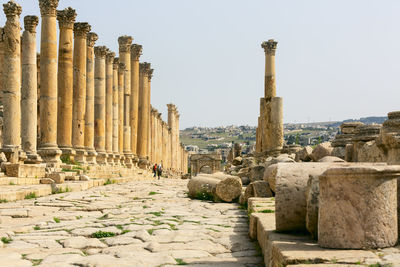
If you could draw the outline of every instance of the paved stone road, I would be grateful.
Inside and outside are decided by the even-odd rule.
[[[263,266],[262,259],[254,243],[248,239],[248,226],[246,213],[235,204],[212,203],[189,199],[186,195],[186,180],[154,180],[127,183],[119,185],[115,184],[94,188],[86,191],[53,195],[43,198],[0,204],[1,212],[0,236],[4,237],[0,243],[0,266],[114,266],[170,266],[175,265],[200,266]]]

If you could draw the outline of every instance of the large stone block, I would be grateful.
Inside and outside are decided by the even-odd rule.
[[[11,177],[30,178],[44,178],[46,174],[45,171],[45,165],[41,164],[33,165],[28,165],[16,163],[14,164],[9,164],[5,165],[6,169],[6,175]]]
[[[363,249],[380,248],[394,246],[397,242],[398,237],[397,212],[397,178],[400,177],[400,166],[376,165],[353,165],[331,168],[319,177],[319,186],[320,190],[319,201],[318,244],[323,247],[331,248],[352,249]]]
[[[312,153],[311,153],[310,157],[313,161],[317,162],[321,159],[326,156],[330,156],[333,150],[333,147],[332,147],[330,142],[325,142],[318,145],[314,148]]]

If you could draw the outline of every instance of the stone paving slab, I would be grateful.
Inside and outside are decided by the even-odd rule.
[[[173,266],[185,264],[189,266],[264,266],[262,256],[255,242],[248,237],[248,227],[247,214],[236,204],[214,203],[188,199],[186,191],[187,180],[169,179],[147,180],[93,187],[87,190],[50,195],[35,199],[26,199],[16,202],[0,204],[0,220],[0,235],[4,242],[0,242],[0,255],[5,255],[3,259],[10,266]],[[29,216],[25,216],[28,210]]]

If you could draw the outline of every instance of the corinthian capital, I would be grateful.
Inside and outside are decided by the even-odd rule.
[[[154,69],[149,69],[147,75],[148,73],[148,79],[150,82],[153,76]]]
[[[32,33],[36,33],[36,28],[38,24],[39,20],[37,16],[25,16],[24,19],[24,26],[26,31],[28,31]]]
[[[140,73],[142,73],[144,75],[148,75],[148,71],[150,70],[151,66],[151,64],[146,62],[142,63],[140,63],[139,66]]]
[[[119,47],[119,51],[122,52],[130,52],[130,48],[133,40],[133,37],[131,36],[126,36],[126,35],[118,38]]]
[[[74,37],[79,37],[87,39],[87,34],[90,32],[91,28],[91,26],[86,22],[76,22],[78,23],[74,23]]]
[[[113,64],[113,69],[114,69],[118,70],[119,66],[119,59],[117,56],[115,59],[114,57]]]
[[[108,64],[112,64],[114,60],[115,54],[115,53],[110,50],[107,50],[106,57],[106,61]]]
[[[140,57],[142,54],[142,46],[138,44],[132,44],[131,47],[131,59],[134,60],[138,61]]]
[[[21,12],[22,14],[22,9],[20,5],[19,5],[13,1],[10,1],[5,4],[3,4],[3,9],[5,14],[7,18],[10,18],[16,16],[20,16]]]
[[[59,22],[59,27],[62,28],[74,29],[74,24],[77,14],[75,10],[70,7],[66,8],[67,9],[57,11],[57,19]]]
[[[94,47],[95,43],[98,39],[98,35],[97,34],[93,32],[89,32],[87,35],[87,46]]]
[[[39,0],[40,12],[42,16],[56,16],[56,10],[58,6],[59,0]]]
[[[267,40],[269,41],[267,42],[264,41],[261,45],[261,46],[264,50],[266,54],[276,55],[275,54],[277,46],[277,42],[272,39],[269,39],[271,40]]]
[[[108,48],[105,46],[98,46],[94,47],[94,52],[96,57],[105,58],[107,53]]]
[[[126,66],[125,63],[119,63],[119,64],[118,68],[119,66],[118,72],[121,76],[122,75],[125,73]]]

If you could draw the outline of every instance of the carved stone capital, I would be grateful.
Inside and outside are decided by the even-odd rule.
[[[120,36],[118,39],[119,46],[119,50],[120,54],[122,52],[130,52],[131,45],[133,40],[133,38],[132,36],[128,36],[124,35],[126,36]]]
[[[150,82],[153,76],[154,69],[149,69],[148,72],[148,79]]]
[[[119,67],[118,71],[120,71],[117,73],[121,74],[124,74],[125,72],[126,67],[125,63],[119,63]]]
[[[114,57],[113,64],[113,69],[118,69],[119,67],[119,59],[117,56],[115,59]]]
[[[105,58],[107,53],[108,48],[105,46],[98,46],[94,47],[94,52],[96,57]]]
[[[168,112],[176,112],[177,109],[175,105],[171,103],[169,104],[167,104],[168,110]]]
[[[3,4],[3,9],[5,14],[7,18],[11,18],[15,16],[20,16],[21,12],[22,14],[22,9],[20,5],[19,5],[13,1],[10,1],[5,4]]]
[[[271,39],[267,41],[269,42],[264,41],[261,45],[261,46],[264,50],[266,54],[275,55],[276,50],[278,42],[277,42],[272,39]]]
[[[91,26],[86,22],[76,22],[78,23],[74,23],[74,37],[77,38],[75,37],[87,38],[87,35],[90,31],[91,30]]]
[[[87,35],[87,46],[94,47],[95,44],[98,39],[98,35],[97,34],[93,32],[89,32]]]
[[[148,73],[151,67],[151,64],[146,62],[142,63],[140,63],[139,66],[140,73],[145,74],[143,75],[148,75]]]
[[[134,60],[138,61],[140,57],[142,54],[142,46],[138,44],[132,44],[131,47],[131,59]]]
[[[57,13],[57,19],[59,23],[59,27],[62,28],[73,29],[74,27],[75,20],[77,15],[76,10],[71,8],[72,7],[69,7],[63,10],[58,10]]]
[[[56,10],[58,6],[59,0],[39,0],[40,12],[42,16],[56,16],[57,10]]]
[[[28,31],[32,33],[36,33],[36,28],[38,24],[39,20],[37,16],[25,16],[24,19],[24,23],[25,31]]]
[[[115,52],[113,52],[110,50],[108,50],[106,54],[106,60],[107,64],[113,64],[114,59],[115,55]]]

